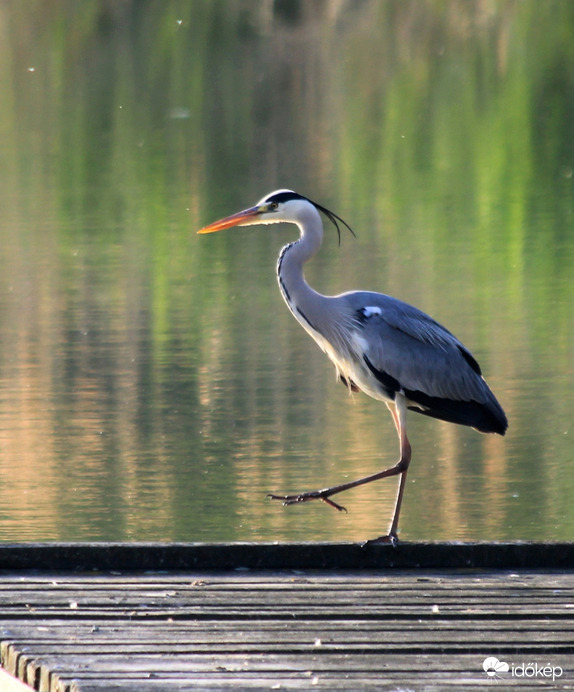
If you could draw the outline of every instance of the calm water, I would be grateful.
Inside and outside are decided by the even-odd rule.
[[[277,252],[297,234],[294,228],[270,226],[197,237],[199,226],[252,204],[275,187],[291,187],[333,209],[353,226],[359,238],[327,232],[324,247],[307,272],[309,283],[326,294],[360,287],[390,293],[420,306],[456,333],[473,352],[510,418],[509,433],[501,439],[411,414],[408,428],[414,452],[401,523],[403,539],[574,539],[574,75],[574,4],[568,0],[539,3],[337,1],[307,2],[19,2],[1,4],[0,10],[0,540],[363,540],[386,531],[397,483],[381,481],[341,496],[346,516],[320,503],[287,508],[265,501],[266,492],[300,492],[364,475],[395,463],[398,445],[387,408],[362,396],[350,397],[335,380],[332,366],[288,313],[279,294],[274,274]]]

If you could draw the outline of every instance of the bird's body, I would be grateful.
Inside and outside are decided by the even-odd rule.
[[[373,292],[357,291],[331,297],[318,295],[316,300],[325,315],[329,311],[344,317],[345,329],[332,329],[321,319],[314,322],[297,304],[289,304],[293,314],[333,362],[340,378],[350,389],[361,391],[376,399],[394,403],[397,393],[405,395],[409,409],[446,421],[471,426],[482,432],[505,432],[504,413],[482,376],[478,363],[462,343],[447,330],[422,311],[393,297]]]
[[[348,225],[332,212],[289,190],[279,190],[267,196],[254,207],[205,227],[201,232],[210,232],[236,225],[249,225],[260,223],[293,222],[300,228],[300,239],[282,248],[277,265],[277,274],[281,292],[291,312],[332,361],[342,382],[353,391],[360,391],[386,403],[392,414],[399,436],[401,451],[399,461],[391,468],[361,479],[330,488],[296,495],[270,496],[287,504],[320,499],[339,509],[344,509],[329,498],[333,495],[379,478],[401,474],[401,479],[394,516],[389,533],[380,540],[396,541],[399,515],[411,450],[406,434],[406,413],[408,409],[439,419],[472,427],[481,432],[504,434],[507,428],[506,415],[480,373],[480,367],[470,352],[452,333],[419,309],[391,296],[369,291],[354,291],[335,296],[324,296],[310,287],[304,279],[303,265],[318,252],[322,242],[323,228],[319,212],[323,212],[339,229],[338,222]]]

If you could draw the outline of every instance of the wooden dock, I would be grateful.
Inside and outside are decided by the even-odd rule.
[[[112,545],[40,545],[0,546],[0,634],[2,667],[22,684],[0,677],[0,690],[30,689],[63,692],[256,689],[429,690],[524,687],[574,689],[574,544],[513,544],[402,544],[398,547],[348,544]],[[498,665],[485,672],[485,659],[498,659]]]

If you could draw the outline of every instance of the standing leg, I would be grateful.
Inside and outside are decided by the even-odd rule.
[[[407,473],[411,459],[412,449],[406,434],[406,416],[407,410],[406,403],[401,395],[398,394],[394,405],[389,404],[388,407],[392,414],[399,438],[400,446],[400,457],[397,466],[400,466],[400,479],[391,526],[387,535],[367,542],[371,544],[380,542],[385,543],[389,542],[395,545],[398,541],[398,526],[399,518],[406,481]]]
[[[394,411],[392,412],[400,443],[400,463],[403,468],[400,480],[391,527],[389,533],[390,536],[397,536],[398,524],[407,474],[411,459],[412,449],[406,434],[406,416],[407,410],[406,403],[401,396],[401,401],[397,400],[397,404]]]

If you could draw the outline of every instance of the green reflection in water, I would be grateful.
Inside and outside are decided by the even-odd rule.
[[[363,475],[394,462],[398,445],[385,407],[360,396],[352,400],[334,380],[331,366],[286,312],[272,272],[279,247],[295,236],[295,229],[261,228],[198,239],[194,231],[208,221],[252,203],[275,187],[292,187],[333,209],[355,227],[359,239],[345,238],[340,250],[332,233],[307,273],[310,283],[325,293],[361,288],[387,292],[414,303],[447,325],[472,349],[510,417],[510,431],[503,441],[411,415],[414,454],[401,525],[407,539],[570,539],[574,533],[572,446],[574,242],[572,230],[574,150],[574,5],[567,1],[506,3],[388,2],[261,3],[252,1],[135,3],[4,3],[0,9],[0,168],[0,539],[235,540],[364,539],[385,531],[396,485],[382,482],[347,494],[348,516],[311,504],[284,510],[263,500],[267,491],[299,491]]]

